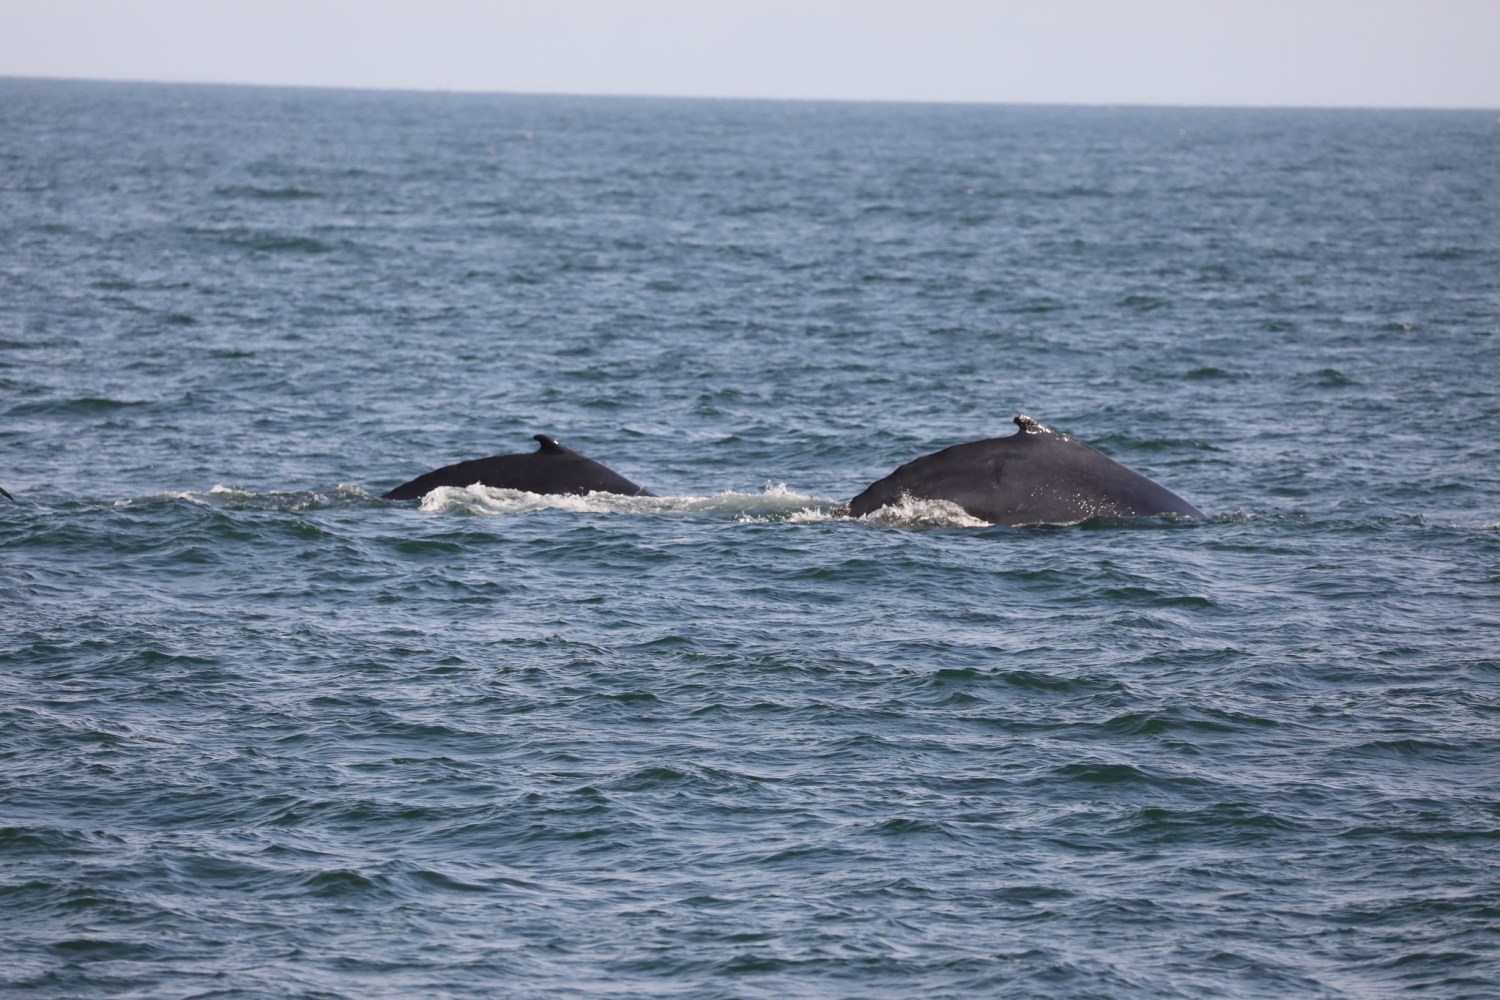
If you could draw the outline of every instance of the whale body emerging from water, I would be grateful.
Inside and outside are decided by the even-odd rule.
[[[1198,519],[1205,518],[1201,511],[1172,492],[1116,462],[1080,441],[1021,414],[1014,419],[1020,431],[1014,435],[955,445],[907,463],[863,491],[847,504],[848,515],[859,517],[907,498],[950,501],[975,518],[1003,525],[1073,524],[1096,517],[1144,517],[1170,515]]]
[[[399,486],[382,495],[382,499],[402,500],[419,498],[441,486],[465,487],[478,483],[487,487],[512,489],[547,495],[583,495],[593,492],[605,492],[631,496],[652,496],[656,495],[621,476],[605,466],[569,449],[547,435],[538,434],[533,436],[540,446],[536,452],[495,456],[462,462],[436,469]]]

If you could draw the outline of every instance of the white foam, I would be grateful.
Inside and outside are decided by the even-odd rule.
[[[476,484],[468,487],[438,487],[421,499],[420,510],[433,513],[454,512],[485,516],[519,515],[545,510],[562,510],[580,513],[702,514],[744,522],[769,521],[812,521],[829,518],[837,503],[791,491],[783,484],[769,485],[760,493],[728,491],[703,496],[635,497],[596,492],[585,495],[542,495],[519,490],[491,488]]]
[[[951,501],[936,499],[919,499],[904,495],[898,502],[882,507],[863,516],[862,520],[891,527],[912,528],[966,528],[991,526],[991,522],[976,518]]]

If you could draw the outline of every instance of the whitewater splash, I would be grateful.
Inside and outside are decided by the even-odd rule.
[[[476,484],[468,487],[439,487],[423,497],[419,510],[430,513],[458,513],[485,516],[519,515],[546,510],[562,510],[580,513],[708,515],[742,523],[811,523],[834,520],[858,520],[883,526],[912,529],[988,527],[990,523],[971,516],[951,501],[908,498],[859,518],[849,518],[839,501],[799,493],[782,484],[769,484],[759,493],[726,491],[711,495],[651,497],[598,493],[583,495],[542,495],[519,490],[491,488]]]
[[[839,505],[834,501],[794,492],[783,484],[769,485],[760,493],[727,491],[711,495],[652,497],[595,492],[580,496],[540,494],[519,490],[486,487],[476,484],[466,487],[438,487],[422,498],[419,510],[428,513],[458,513],[483,516],[521,515],[546,510],[561,510],[579,513],[640,514],[703,514],[740,522],[769,521],[803,522],[830,519]]]
[[[741,523],[783,523],[803,524],[833,521],[856,521],[909,530],[988,527],[990,523],[973,517],[949,501],[908,498],[858,518],[849,517],[842,502],[795,491],[784,484],[767,484],[761,492],[722,491],[716,494],[648,497],[596,492],[585,495],[552,495],[478,485],[436,488],[423,497],[417,509],[420,513],[493,517],[518,516],[552,510],[581,514],[700,515]],[[206,491],[177,491],[113,501],[115,507],[134,507],[169,501],[185,501],[199,506],[230,509],[309,510],[376,502],[387,505],[361,486],[342,483],[332,490],[260,491],[219,484]]]

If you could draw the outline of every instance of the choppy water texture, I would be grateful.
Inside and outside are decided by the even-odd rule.
[[[1488,996],[1500,989],[1500,382],[1500,121],[1491,113],[953,107],[627,100],[67,84],[0,80],[0,394],[0,544],[0,992],[17,997],[1089,996]],[[1210,512],[1206,523],[1096,522],[1062,530],[975,527],[927,505],[851,521],[836,506],[901,462],[948,444],[1005,433],[1017,411],[1079,436]],[[377,494],[438,464],[530,447],[548,432],[663,497],[565,499],[456,488],[397,505]]]

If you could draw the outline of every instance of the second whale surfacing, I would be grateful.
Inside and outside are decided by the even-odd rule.
[[[846,509],[849,516],[860,517],[908,498],[949,501],[977,519],[1004,525],[1068,525],[1095,518],[1174,516],[1203,520],[1203,513],[1179,496],[1067,434],[1055,431],[1022,414],[1014,418],[1020,432],[1010,436],[959,444],[913,460],[873,484],[850,501]]]
[[[511,489],[546,495],[585,495],[591,492],[603,492],[631,496],[655,497],[654,493],[626,479],[605,466],[569,449],[547,435],[539,434],[533,436],[540,446],[536,452],[495,456],[456,463],[428,472],[383,494],[382,499],[403,500],[420,498],[438,487],[466,487],[477,483],[490,488]]]

